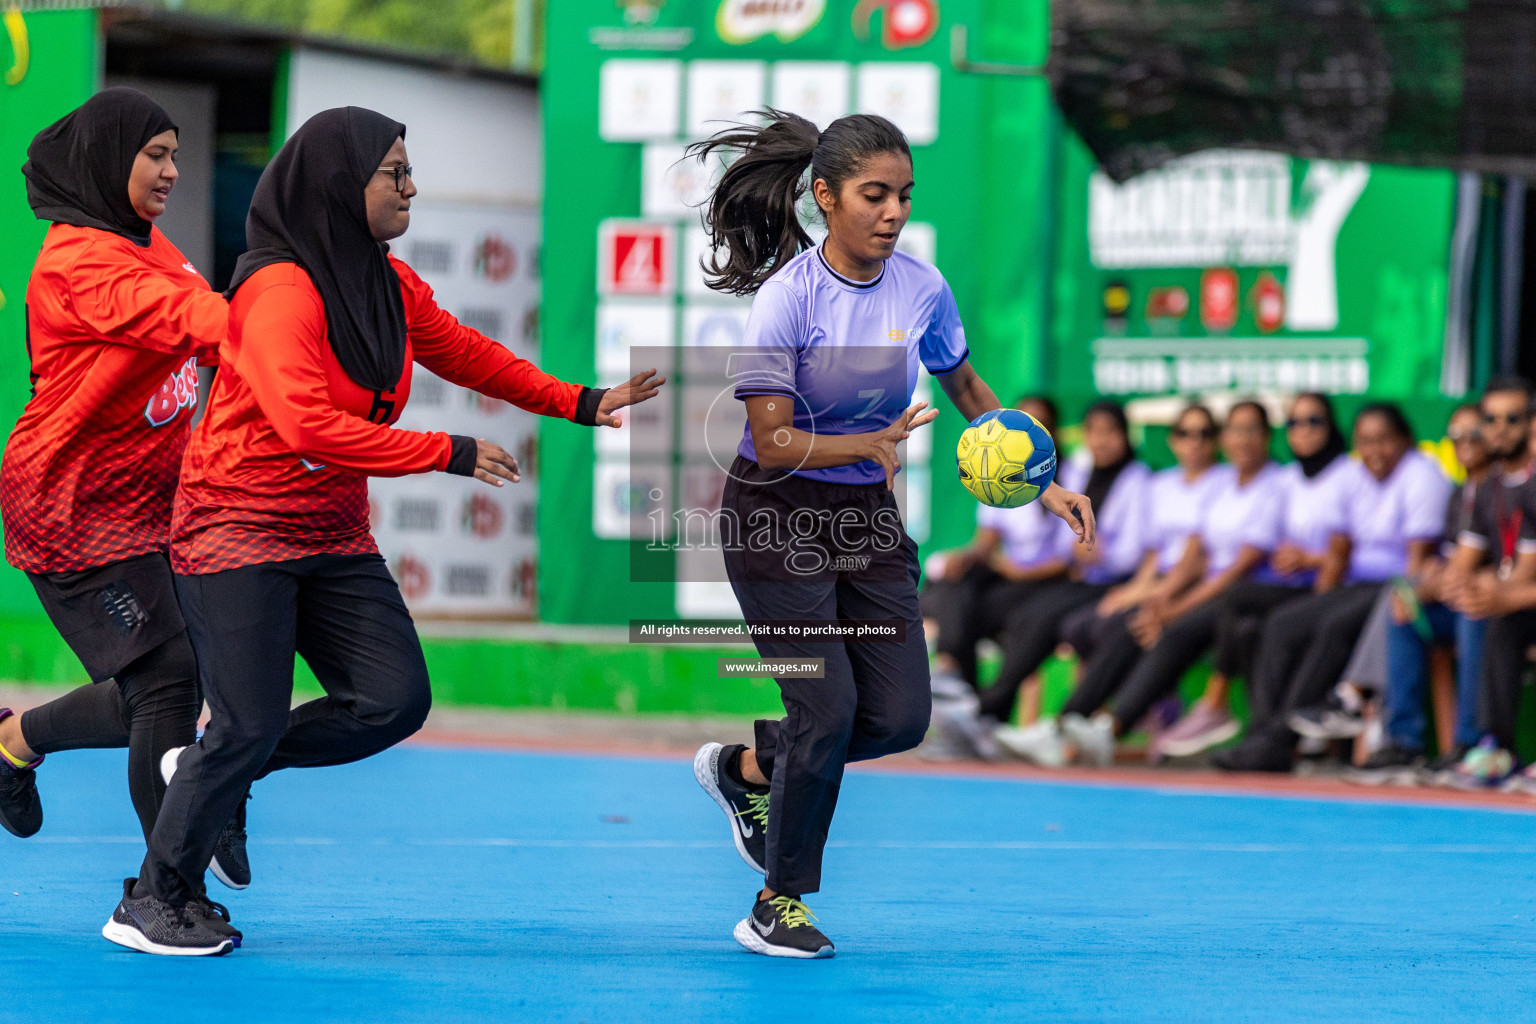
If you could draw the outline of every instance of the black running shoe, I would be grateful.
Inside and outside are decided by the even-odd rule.
[[[247,837],[245,828],[246,820],[246,803],[252,798],[249,788],[218,838],[209,867],[216,878],[223,884],[231,889],[240,890],[247,888],[251,882],[251,872],[246,849]]]
[[[1397,785],[1406,786],[1418,784],[1425,767],[1425,759],[1420,751],[1407,749],[1392,742],[1371,754],[1364,764],[1357,768],[1347,769],[1343,775],[1345,781],[1367,786]]]
[[[240,948],[243,936],[241,932],[233,927],[227,907],[208,898],[206,892],[188,902],[187,910],[200,919],[209,930],[217,934],[226,935],[233,939],[234,948]]]
[[[733,753],[746,749],[741,745],[726,746],[716,743],[705,743],[696,754],[693,766],[695,778],[704,790],[725,812],[731,825],[734,843],[742,859],[757,872],[765,874],[765,836],[768,819],[769,794],[767,787],[750,787],[734,781],[724,769]]]
[[[1226,771],[1290,773],[1293,769],[1294,753],[1292,746],[1260,737],[1251,737],[1239,745],[1213,754],[1210,761],[1213,766]]]
[[[102,930],[103,936],[110,941],[134,950],[161,955],[184,956],[217,956],[227,954],[235,947],[235,938],[213,931],[203,918],[201,912],[188,906],[174,907],[149,894],[139,897],[133,895],[137,879],[125,879],[123,898]]]
[[[811,923],[816,918],[801,900],[795,897],[781,895],[766,900],[758,899],[751,913],[736,926],[733,934],[738,943],[751,952],[771,956],[797,958],[828,958],[836,955],[833,943]]]
[[[16,768],[5,757],[0,757],[0,826],[19,838],[29,838],[39,831],[43,823],[43,812],[36,782],[35,767],[42,762],[42,757],[25,768]]]

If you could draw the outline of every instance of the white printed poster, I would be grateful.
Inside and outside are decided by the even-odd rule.
[[[687,134],[694,138],[707,137],[733,124],[747,121],[750,113],[764,107],[766,65],[760,61],[698,60],[689,63],[687,70],[688,98]]]
[[[625,142],[675,138],[678,134],[681,109],[682,63],[675,60],[611,59],[601,66],[599,86],[599,134],[604,141]]]
[[[849,113],[849,99],[851,72],[849,64],[835,61],[777,61],[772,68],[772,100],[774,108],[802,115],[824,130],[831,122]]]
[[[870,62],[858,66],[858,111],[884,116],[901,128],[913,146],[926,146],[936,141],[938,132],[939,92],[939,70],[935,64],[917,62]]]
[[[401,428],[490,438],[514,454],[520,464],[522,481],[499,489],[468,478],[436,474],[369,480],[370,515],[374,534],[413,614],[518,619],[536,614],[537,548],[536,521],[538,416],[442,380],[415,363],[409,402],[398,423]],[[432,287],[437,303],[457,319],[537,364],[539,353],[538,329],[540,216],[537,210],[436,203],[413,201],[411,230],[391,248]]]

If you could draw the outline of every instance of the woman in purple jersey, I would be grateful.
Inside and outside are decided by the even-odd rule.
[[[854,115],[836,120],[822,133],[805,118],[769,110],[763,127],[738,126],[692,148],[699,157],[727,149],[741,154],[725,171],[706,210],[716,258],[706,269],[716,291],[756,295],[742,348],[731,356],[736,397],[745,402],[748,421],[722,497],[722,522],[741,528],[724,546],[727,572],[746,620],[753,622],[884,620],[896,635],[880,641],[757,638],[756,647],[765,659],[824,660],[820,678],[776,677],[787,713],[782,721],[758,721],[753,746],[705,744],[694,759],[697,780],[728,816],[737,850],[767,881],[734,935],[746,949],[767,955],[806,958],[832,956],[833,948],[801,899],[820,887],[822,856],[846,763],[910,749],[924,738],[930,711],[929,671],[917,599],[918,549],[903,529],[892,490],[899,467],[898,443],[938,413],[910,403],[920,364],[929,370],[967,421],[1001,404],[971,366],[953,294],[937,269],[895,249],[910,212],[912,165],[907,141],[895,124],[875,115]],[[1053,485],[1040,498],[1045,508],[1067,521],[1084,544],[1094,542],[1093,512],[1086,498]],[[795,212],[808,184],[829,231],[822,245],[812,245]]]

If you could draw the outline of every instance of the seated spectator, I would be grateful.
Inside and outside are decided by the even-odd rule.
[[[983,638],[997,635],[1007,611],[1050,584],[1066,582],[1073,536],[1064,523],[1036,502],[1016,509],[995,508],[978,503],[975,536],[966,547],[929,557],[926,567],[929,575],[920,598],[922,614],[937,623],[937,653],[933,664],[934,693],[974,691],[977,684],[977,643]],[[1027,395],[1014,406],[1036,418],[1054,435],[1057,428],[1057,408],[1049,398]],[[963,680],[965,686],[955,686],[955,680]]]
[[[1477,788],[1507,784],[1509,788],[1536,793],[1536,776],[1530,768],[1515,775],[1519,760],[1515,751],[1516,721],[1528,650],[1536,639],[1536,430],[1531,429],[1529,399],[1523,410],[1513,397],[1488,395],[1484,399],[1483,431],[1496,449],[1520,435],[1527,439],[1525,458],[1510,457],[1478,490],[1471,529],[1462,536],[1462,543],[1446,574],[1446,601],[1460,613],[1485,623],[1477,725],[1481,740],[1444,779],[1453,785]],[[1475,561],[1468,549],[1482,556]]]
[[[1344,531],[1344,487],[1354,469],[1330,400],[1319,392],[1297,395],[1286,422],[1286,441],[1295,460],[1282,468],[1281,486],[1284,508],[1281,540],[1264,571],[1252,578],[1238,581],[1222,595],[1214,646],[1214,670],[1201,697],[1178,723],[1154,740],[1148,758],[1192,756],[1239,735],[1241,725],[1228,708],[1230,680],[1250,675],[1252,657],[1263,622],[1276,608],[1308,594],[1330,590],[1339,583],[1345,565],[1342,549],[1332,544],[1333,536]]]
[[[1059,721],[1024,730],[999,732],[999,742],[1016,754],[1043,764],[1059,763],[1069,746],[1079,758],[1105,765],[1112,760],[1116,740],[1131,731],[1156,702],[1174,691],[1181,675],[1214,639],[1221,593],[1262,565],[1280,537],[1279,469],[1268,460],[1270,428],[1266,410],[1255,402],[1242,402],[1233,408],[1221,437],[1230,464],[1199,509],[1195,532],[1185,538],[1180,558],[1130,616],[1119,617],[1101,639]]]
[[[1286,604],[1264,624],[1249,683],[1251,718],[1249,735],[1236,747],[1216,753],[1211,763],[1226,770],[1290,771],[1298,737],[1287,722],[1290,713],[1320,702],[1338,680],[1383,585],[1397,577],[1419,574],[1439,541],[1450,484],[1436,463],[1414,447],[1412,432],[1400,409],[1386,402],[1364,405],[1354,419],[1354,443],[1362,464],[1349,483],[1346,510],[1349,566],[1345,585]]]
[[[1366,784],[1413,783],[1424,764],[1429,655],[1436,646],[1452,645],[1456,654],[1458,706],[1452,749],[1444,752],[1433,770],[1451,769],[1479,739],[1477,716],[1483,623],[1455,611],[1440,600],[1447,562],[1452,560],[1461,536],[1471,528],[1477,487],[1489,474],[1491,456],[1481,430],[1482,414],[1478,405],[1466,405],[1453,412],[1447,430],[1467,480],[1454,490],[1447,503],[1445,529],[1439,557],[1428,559],[1418,579],[1388,588],[1391,613],[1385,627],[1387,662],[1383,742],[1349,778]],[[1290,724],[1300,735],[1324,740],[1353,737],[1363,731],[1362,700],[1356,683],[1342,682],[1324,705],[1292,714]],[[1524,406],[1523,392],[1515,397]]]
[[[1002,623],[997,635],[1004,657],[992,685],[982,692],[978,703],[954,702],[940,710],[938,726],[957,735],[978,750],[991,753],[990,739],[998,724],[1012,720],[1021,688],[1055,649],[1062,620],[1072,611],[1100,600],[1112,584],[1124,582],[1137,567],[1141,554],[1139,521],[1145,512],[1144,493],[1151,471],[1135,458],[1124,408],[1114,401],[1100,401],[1089,408],[1083,417],[1084,447],[1062,465],[1059,476],[1064,486],[1089,496],[1095,510],[1097,542],[1091,549],[1075,543],[1069,530],[1062,529],[1062,550],[1072,558],[1068,576],[1037,587],[1028,596],[1004,609],[989,609],[988,625],[1001,613]],[[1024,720],[1033,721],[1036,708],[1028,708]],[[1032,691],[1038,700],[1038,685]]]

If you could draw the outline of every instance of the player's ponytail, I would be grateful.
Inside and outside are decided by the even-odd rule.
[[[760,127],[738,124],[688,148],[689,155],[703,159],[716,150],[737,150],[741,155],[725,170],[705,209],[705,223],[714,253],[702,262],[709,288],[738,295],[752,294],[783,264],[814,243],[799,222],[796,208],[812,181],[823,178],[835,195],[864,158],[879,152],[896,152],[911,158],[906,138],[892,122],[876,115],[858,114],[837,119],[823,132],[802,116],[769,108],[756,113],[767,122]]]

